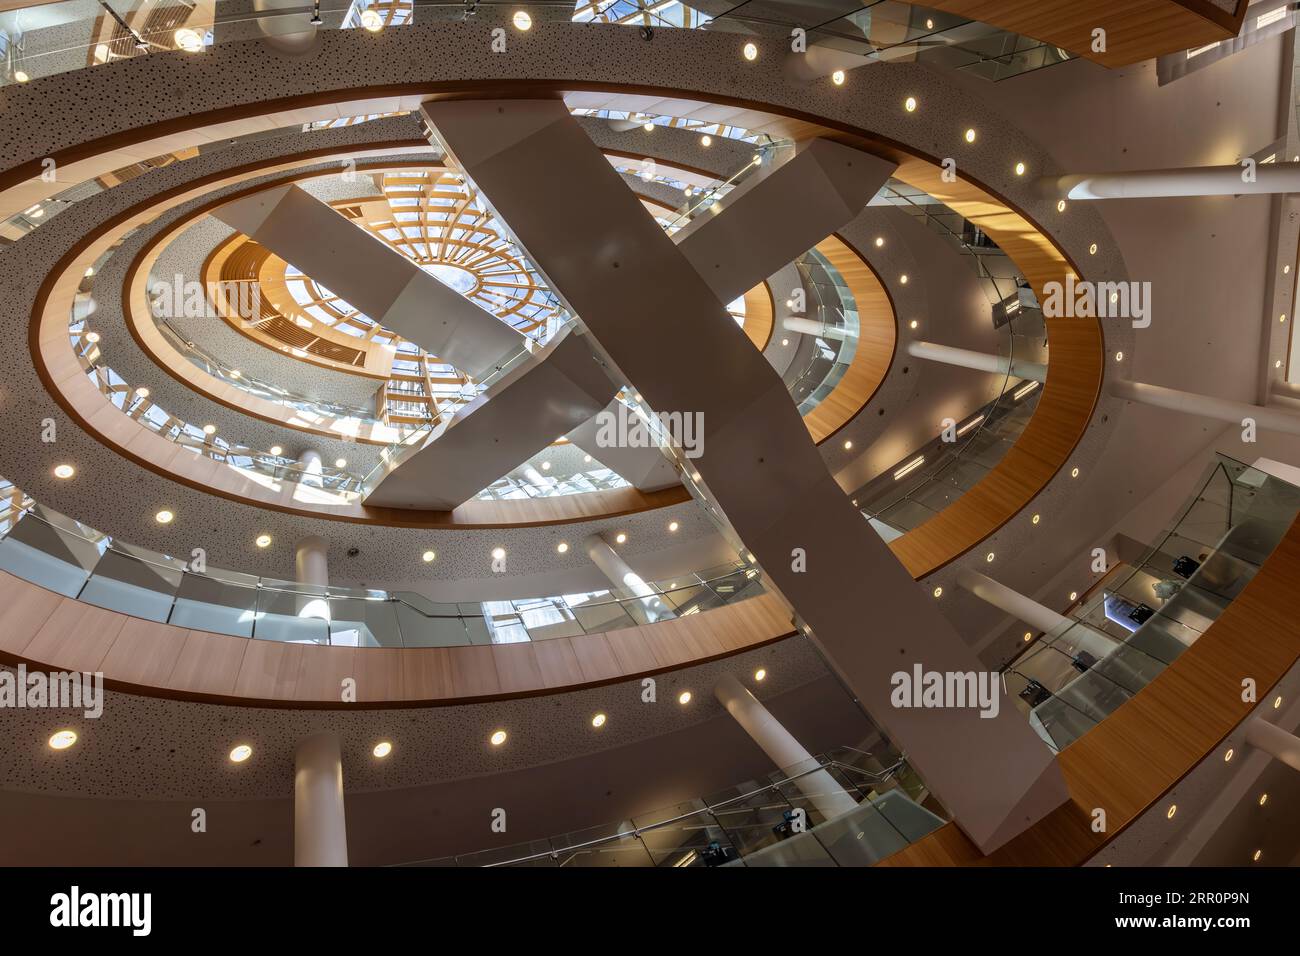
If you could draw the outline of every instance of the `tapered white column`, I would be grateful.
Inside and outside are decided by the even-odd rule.
[[[316,535],[298,541],[295,550],[296,583],[314,588],[326,589],[329,585],[328,558],[329,541]],[[304,596],[299,598],[298,616],[319,618],[326,621],[330,620],[330,609],[328,601],[321,597]]]
[[[301,741],[295,753],[294,855],[295,867],[348,866],[348,861],[340,743],[336,734],[319,732]]]
[[[970,350],[921,341],[911,341],[907,347],[908,353],[914,357],[972,369],[1000,374],[1010,374],[1020,378],[1042,382],[1046,381],[1047,367],[1042,364]]]
[[[964,568],[958,572],[957,584],[988,603],[1049,636],[1056,645],[1064,644],[1073,653],[1084,650],[1100,661],[1116,647],[1113,640],[1086,624],[1065,616],[982,574]]]
[[[780,770],[795,773],[804,770],[813,764],[813,756],[732,674],[725,674],[714,687],[715,696],[728,712]],[[821,769],[794,778],[793,783],[827,820],[856,808],[858,802],[849,795],[828,771]]]
[[[1126,380],[1110,380],[1109,392],[1117,397],[1156,407],[1200,416],[1238,425],[1248,418],[1253,420],[1258,428],[1300,436],[1300,415],[1285,409],[1261,406],[1169,388]]]
[[[1040,179],[1039,188],[1043,193],[1054,198],[1074,200],[1275,194],[1300,192],[1300,162],[1256,164],[1250,182],[1243,179],[1246,168],[1239,164],[1209,167],[1197,167],[1123,172],[1078,174]]]
[[[1293,769],[1300,770],[1300,738],[1262,719],[1256,718],[1247,725],[1246,734],[1247,743],[1265,752]]]
[[[656,621],[667,614],[667,607],[651,586],[629,566],[608,541],[599,535],[590,535],[584,542],[588,556],[610,583],[611,589],[616,596],[627,598],[640,598],[640,603],[650,621]]]

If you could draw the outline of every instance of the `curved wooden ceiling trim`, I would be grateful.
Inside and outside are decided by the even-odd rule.
[[[1141,691],[1058,756],[1072,798],[1067,803],[987,858],[952,823],[881,862],[882,866],[1073,866],[1082,864],[1148,810],[1209,755],[1248,716],[1255,705],[1242,701],[1241,678],[1247,674],[1257,681],[1259,700],[1267,700],[1273,687],[1300,661],[1300,623],[1295,614],[1296,580],[1300,579],[1300,523],[1298,519],[1250,582],[1203,635]],[[1093,810],[1106,809],[1107,832],[1093,832]]]
[[[229,636],[138,619],[59,595],[0,571],[0,659],[46,670],[100,672],[111,690],[238,705],[332,709],[410,707],[470,703],[567,691],[652,675],[736,654],[793,635],[792,619],[780,599],[769,593],[699,613],[650,625],[522,643],[447,647],[373,648],[304,645]],[[356,680],[357,703],[342,703],[339,690],[346,678]]]

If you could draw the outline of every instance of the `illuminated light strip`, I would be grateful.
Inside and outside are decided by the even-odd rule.
[[[981,414],[971,421],[959,428],[955,434],[959,437],[963,436],[968,432],[984,421],[985,416]]]
[[[920,456],[895,471],[893,475],[894,480],[899,480],[918,468],[925,463],[925,456]]]
[[[1038,381],[1030,381],[1017,389],[1013,394],[1013,399],[1018,401],[1041,385]]]

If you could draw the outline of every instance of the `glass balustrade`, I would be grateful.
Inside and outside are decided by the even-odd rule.
[[[0,480],[0,569],[64,596],[143,619],[252,639],[362,647],[439,647],[522,642],[580,635],[671,620],[753,597],[765,591],[758,570],[746,562],[711,568],[650,585],[650,594],[622,599],[605,590],[529,599],[443,604],[417,593],[343,587],[316,587],[216,568],[193,569],[191,562],[127,544],[31,501],[10,483]]]
[[[161,8],[144,0],[67,0],[0,12],[0,85],[25,83],[37,78],[153,54],[200,55],[215,44],[264,37],[285,37],[321,29],[392,29],[410,24],[463,20],[465,4],[433,0],[322,0],[313,25],[312,6],[257,10],[232,0],[203,5],[178,4]],[[677,2],[653,3],[648,0],[618,0],[612,4],[574,3],[512,3],[508,9],[534,10],[533,19],[557,19],[666,28],[732,30],[788,36],[793,27],[805,28],[809,43],[860,55],[869,61],[923,62],[939,68],[970,72],[990,80],[1004,79],[1070,59],[1070,54],[1059,48],[951,14],[893,0],[868,0],[862,3],[768,2],[756,7],[741,2],[709,15]],[[502,4],[480,0],[480,8]]]
[[[887,747],[873,754],[844,746],[726,791],[638,815],[630,819],[542,839],[450,857],[404,864],[408,866],[539,867],[864,866],[874,864],[941,827],[949,819],[904,759]]]
[[[1196,493],[1168,530],[1140,558],[1118,562],[1072,612],[1069,622],[1039,637],[1002,671],[1007,692],[1045,740],[1058,750],[1068,746],[1145,687],[1208,630],[1247,585],[1300,513],[1300,487],[1221,455],[1198,484]]]

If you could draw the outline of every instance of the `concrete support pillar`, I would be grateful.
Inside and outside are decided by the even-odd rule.
[[[294,863],[299,867],[348,866],[340,741],[335,733],[317,733],[301,741],[295,753],[294,808]]]
[[[1300,738],[1265,720],[1256,718],[1247,725],[1246,738],[1247,743],[1265,752],[1293,769],[1300,770]]]
[[[301,540],[296,544],[295,557],[296,582],[313,589],[317,588],[324,589],[329,587],[328,560],[328,541],[322,537],[312,536]],[[327,600],[321,597],[313,597],[303,596],[299,601],[298,617],[305,617],[319,618],[326,621],[330,621],[330,608]]]
[[[1266,407],[1153,385],[1126,380],[1110,380],[1109,391],[1116,397],[1152,406],[1201,416],[1240,426],[1245,418],[1252,418],[1258,428],[1300,436],[1300,415],[1282,408]]]
[[[589,557],[608,580],[615,595],[625,598],[640,598],[640,604],[649,620],[653,622],[669,615],[667,607],[654,591],[623,559],[605,539],[598,535],[591,535],[583,542]]]
[[[1088,625],[1065,616],[978,572],[963,568],[957,575],[957,583],[971,593],[1008,614],[1053,638],[1055,645],[1073,655],[1082,650],[1099,660],[1115,649],[1115,641]]]
[[[728,712],[780,770],[795,772],[812,766],[813,757],[755,697],[732,674],[725,674],[714,687],[715,696]],[[850,796],[827,770],[822,769],[797,777],[793,783],[826,819],[835,818],[855,808],[858,802]]]
[[[914,357],[1002,375],[1009,374],[1020,378],[1042,382],[1046,380],[1047,369],[1045,365],[997,355],[921,341],[911,341],[907,347],[908,353]]]
[[[322,457],[319,451],[312,447],[303,451],[298,459],[302,470],[302,483],[310,486],[321,487],[322,483],[323,466]]]
[[[1244,167],[1239,164],[1220,166],[1104,173],[1078,174],[1040,179],[1038,186],[1046,196],[1071,200],[1085,200],[1127,198],[1146,198],[1296,193],[1300,191],[1300,163],[1286,162],[1256,165],[1252,182],[1243,181]]]

